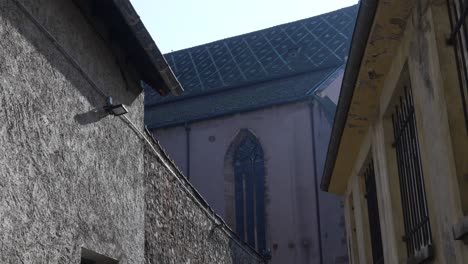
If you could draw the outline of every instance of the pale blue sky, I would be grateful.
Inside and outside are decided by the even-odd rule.
[[[228,0],[131,0],[146,27],[162,52],[165,53],[215,41],[221,39],[246,33],[305,18],[314,16],[355,4],[359,0]]]

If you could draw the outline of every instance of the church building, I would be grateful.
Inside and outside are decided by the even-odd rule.
[[[333,12],[166,54],[165,58],[185,91],[183,95],[162,97],[149,88],[145,92],[145,123],[147,127],[192,184],[243,241],[260,252],[271,252],[273,264],[340,263],[348,262],[342,199],[337,196],[319,191],[319,185],[350,43],[354,28],[357,6],[351,6]]]

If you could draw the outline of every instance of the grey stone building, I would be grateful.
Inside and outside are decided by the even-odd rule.
[[[161,54],[141,22],[128,0],[93,1],[89,0],[1,0],[0,5],[0,263],[48,264],[61,263],[105,264],[110,263],[264,263],[259,254],[238,239],[185,179],[159,146],[144,129],[142,81],[161,94],[180,94],[182,90]],[[124,104],[128,113],[120,116],[108,115],[104,108],[117,114],[125,112],[118,104]],[[108,95],[114,99],[112,105],[108,104]]]

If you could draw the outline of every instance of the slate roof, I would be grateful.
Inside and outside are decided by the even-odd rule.
[[[145,123],[150,128],[155,128],[215,117],[231,113],[261,108],[271,105],[306,99],[310,90],[344,64],[349,48],[357,12],[357,5],[332,12],[254,32],[221,40],[164,55],[166,59],[185,90],[184,95],[179,97],[171,96],[161,97],[150,89],[145,89]]]

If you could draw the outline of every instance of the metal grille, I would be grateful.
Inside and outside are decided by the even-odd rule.
[[[468,132],[468,68],[467,62],[468,52],[468,26],[466,22],[466,17],[468,13],[468,3],[464,0],[447,0],[449,10],[449,14],[452,30],[449,41],[455,48],[456,61],[457,65],[458,76],[460,84],[460,90],[465,120],[465,127]]]
[[[413,100],[411,89],[405,86],[403,95],[399,97],[399,101],[392,116],[394,132],[394,141],[393,145],[396,151],[403,213],[405,230],[404,240],[406,243],[409,258],[414,257],[417,252],[427,247],[431,247],[432,243],[431,230],[429,220],[423,176],[418,139]]]
[[[382,241],[381,237],[380,220],[378,206],[377,194],[376,187],[374,165],[373,161],[372,159],[364,172],[365,183],[366,191],[366,195],[368,211],[369,224],[372,250],[373,264],[383,264],[384,262]]]

